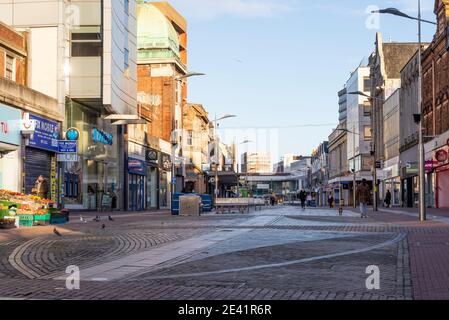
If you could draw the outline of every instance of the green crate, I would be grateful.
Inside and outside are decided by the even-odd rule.
[[[19,226],[24,227],[32,227],[34,223],[34,221],[32,220],[20,220],[19,222]]]
[[[19,214],[20,221],[34,221],[34,215],[30,214]]]
[[[47,214],[39,215],[35,214],[37,215],[34,215],[34,220],[37,221],[46,221],[51,219],[51,214]]]
[[[3,200],[1,202],[0,200],[0,205],[8,206],[8,207],[12,206],[16,206],[18,205],[14,202]]]

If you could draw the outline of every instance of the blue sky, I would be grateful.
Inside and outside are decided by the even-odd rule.
[[[252,151],[272,151],[275,158],[287,152],[306,156],[322,141],[326,139],[337,123],[338,113],[337,93],[349,77],[349,73],[358,66],[363,58],[367,58],[374,49],[375,33],[381,31],[385,40],[417,42],[417,25],[413,21],[391,16],[380,16],[379,29],[370,30],[365,25],[369,17],[366,11],[369,6],[396,7],[410,14],[417,15],[417,0],[377,1],[351,0],[171,0],[172,4],[188,19],[189,45],[189,69],[206,73],[206,77],[190,78],[189,83],[189,102],[203,103],[210,115],[231,113],[239,116],[234,119],[227,119],[221,123],[221,128],[254,128],[277,127],[279,130],[268,130],[268,134],[275,134],[270,146],[263,137],[267,130],[259,129],[259,135],[255,137],[252,130],[239,129],[232,132],[226,129],[222,136],[228,142],[235,139],[238,143],[249,137],[254,142],[240,148],[243,152],[248,148]],[[433,0],[422,0],[423,18],[434,20]],[[434,33],[434,26],[423,26],[424,41],[430,41]],[[320,125],[315,127],[307,127],[311,124]]]

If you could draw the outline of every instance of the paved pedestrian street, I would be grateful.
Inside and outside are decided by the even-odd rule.
[[[283,300],[342,299],[360,300],[369,299],[407,299],[449,298],[448,275],[442,266],[447,265],[449,254],[449,224],[444,221],[430,221],[425,224],[416,223],[414,218],[400,213],[374,213],[362,220],[357,212],[345,211],[341,217],[336,210],[320,209],[301,210],[297,207],[279,206],[245,214],[206,214],[200,217],[173,216],[166,213],[116,214],[113,221],[81,223],[75,216],[69,224],[57,226],[60,236],[53,233],[53,226],[2,230],[0,234],[0,298],[5,299],[173,299],[199,300],[206,299]],[[80,270],[80,288],[73,290],[66,289],[67,266],[77,266]],[[367,280],[372,271],[366,272],[370,265],[379,269],[379,289],[367,289]]]

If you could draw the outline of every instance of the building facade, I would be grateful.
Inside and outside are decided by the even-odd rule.
[[[168,171],[161,167],[160,175],[166,179],[169,187],[167,204],[170,205],[170,194],[174,192],[180,192],[184,189],[186,176],[183,149],[183,115],[187,100],[187,86],[185,77],[187,73],[187,22],[172,6],[165,2],[145,2],[139,0],[137,9],[138,33],[137,37],[138,89],[137,95],[139,115],[148,122],[146,130],[150,136],[162,140],[171,145],[170,155],[171,167]]]
[[[28,66],[29,51],[28,32],[18,32],[4,23],[0,23],[0,188],[18,192],[31,193],[38,175],[43,175],[49,183],[49,191],[46,197],[58,203],[60,195],[59,184],[60,173],[57,161],[58,141],[61,134],[61,125],[64,117],[59,111],[57,100],[27,87],[29,73]]]
[[[28,86],[58,100],[59,112],[65,115],[62,133],[73,127],[79,131],[77,156],[59,165],[64,169],[60,180],[61,194],[61,203],[68,209],[94,210],[102,207],[105,193],[115,199],[111,205],[116,209],[125,209],[127,200],[127,188],[124,171],[126,159],[122,156],[126,153],[123,138],[124,126],[113,126],[104,117],[110,114],[137,114],[136,22],[136,1],[114,1],[110,0],[76,1],[57,0],[52,2],[37,0],[24,3],[19,2],[1,3],[0,19],[9,23],[17,29],[28,31],[30,48]]]
[[[241,157],[241,171],[244,173],[272,173],[271,156],[269,153],[259,153],[261,152],[253,153],[245,152]]]
[[[392,196],[391,203],[392,206],[401,206],[401,186],[400,163],[400,93],[401,89],[397,89],[383,104],[384,127],[384,131],[383,135],[384,139],[384,152],[385,158],[382,172],[380,188],[381,198],[385,200],[386,191],[390,191]]]
[[[312,191],[316,194],[316,202],[318,206],[325,206],[327,203],[327,197],[331,191],[328,187],[329,175],[328,169],[329,155],[329,144],[326,140],[318,146],[312,153],[311,170],[311,187]]]
[[[434,203],[435,207],[440,208],[449,208],[449,97],[449,74],[448,70],[449,66],[449,41],[448,36],[449,30],[449,1],[445,0],[437,0],[435,3],[434,12],[437,17],[437,29],[433,41],[423,53],[422,59],[423,77],[422,91],[423,95],[422,116],[424,135],[428,137],[425,147],[427,168],[426,183],[427,205]],[[429,198],[434,199],[434,201],[429,201]]]
[[[183,123],[184,121],[184,131],[183,135],[184,139],[183,144],[183,154],[186,159],[186,175],[185,192],[194,192],[203,194],[207,192],[207,187],[206,183],[207,175],[204,165],[209,163],[208,153],[210,141],[210,123],[208,118],[208,114],[201,104],[187,104],[184,110]]]
[[[374,155],[373,172],[377,169],[377,181],[375,181],[375,187],[379,192],[379,186],[383,173],[382,169],[385,159],[384,136],[384,123],[383,104],[401,85],[401,71],[418,49],[418,43],[406,43],[384,42],[380,33],[376,33],[375,50],[369,59],[371,89],[372,117],[372,141],[371,150]],[[382,199],[382,194],[378,192],[378,196]],[[380,200],[376,199],[377,203]]]

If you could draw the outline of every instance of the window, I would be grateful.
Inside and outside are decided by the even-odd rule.
[[[366,102],[363,104],[363,108],[364,116],[366,117],[370,117],[371,115],[371,104],[370,102]]]
[[[193,144],[193,131],[188,131],[187,134],[187,144],[188,146],[192,146]]]
[[[93,57],[102,55],[103,49],[101,35],[99,32],[82,32],[78,33],[72,33],[72,57]]]
[[[363,90],[365,92],[370,92],[371,88],[371,81],[369,77],[364,77]]]
[[[124,66],[125,70],[129,68],[129,52],[128,48],[125,48],[124,53]]]
[[[15,81],[14,63],[15,61],[14,57],[10,56],[11,55],[6,55],[5,70],[5,77],[8,79],[12,81]]]
[[[364,126],[364,139],[367,140],[371,140],[372,138],[371,126]]]
[[[129,15],[129,0],[124,0],[124,10],[126,15]]]

